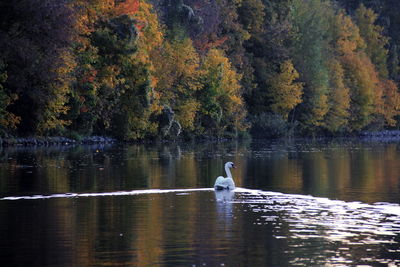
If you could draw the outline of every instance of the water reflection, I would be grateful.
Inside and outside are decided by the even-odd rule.
[[[215,194],[218,204],[224,205],[228,204],[228,206],[233,199],[235,194],[235,191],[233,190],[215,190]]]
[[[254,224],[261,227],[273,225],[275,229],[273,236],[278,240],[283,239],[287,240],[288,252],[297,254],[300,250],[309,256],[290,258],[290,265],[310,266],[310,262],[315,265],[323,265],[328,263],[341,265],[364,264],[400,264],[400,261],[397,256],[400,251],[400,204],[380,203],[373,205],[357,202],[348,202],[308,196],[284,194],[271,192],[240,190],[241,196],[235,203],[245,204],[253,214],[257,214]],[[277,225],[285,225],[288,229],[282,233]]]
[[[232,228],[234,216],[233,204],[232,201],[235,195],[235,190],[215,190],[216,206],[216,212],[218,228],[219,236],[223,236],[224,238],[228,238],[232,236]]]
[[[28,149],[30,148],[0,149],[0,266],[52,266],[57,265],[80,266],[115,265],[119,266],[196,265],[221,266],[280,266],[363,265],[397,264],[400,244],[400,183],[399,172],[400,151],[398,143],[370,144],[356,142],[340,143],[231,142],[223,143],[114,146]],[[211,188],[217,176],[223,172],[223,163],[233,161],[237,167],[232,173],[239,190],[216,192]]]

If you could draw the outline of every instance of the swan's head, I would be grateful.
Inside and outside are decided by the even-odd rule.
[[[235,168],[235,166],[233,162],[227,162],[225,165],[225,167],[230,168]]]

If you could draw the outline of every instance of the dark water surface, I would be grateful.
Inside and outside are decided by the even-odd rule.
[[[330,142],[255,142],[225,143],[76,147],[26,148],[4,149],[0,151],[0,266],[353,266],[357,265],[376,266],[400,266],[400,143],[365,143],[356,141]],[[223,174],[223,163],[233,161],[238,167],[232,172],[238,188],[233,192],[216,192],[211,188],[216,177]]]

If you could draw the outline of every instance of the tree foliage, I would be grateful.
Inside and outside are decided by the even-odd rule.
[[[0,5],[0,48],[8,77],[3,85],[9,93],[19,97],[9,107],[9,111],[21,119],[18,129],[21,134],[32,133],[44,134],[55,128],[64,126],[69,123],[62,119],[61,115],[66,113],[68,109],[66,105],[69,88],[69,84],[72,79],[70,73],[75,63],[70,51],[70,46],[74,36],[74,13],[68,1],[40,0],[26,1],[22,0],[12,2],[2,1]]]
[[[345,85],[345,72],[341,63],[337,60],[334,59],[329,62],[328,68],[330,73],[330,82],[329,80],[330,91],[328,97],[328,103],[329,109],[326,115],[325,123],[324,127],[330,132],[342,132],[346,130],[348,126],[350,113],[350,92],[349,88]]]
[[[309,129],[323,125],[323,121],[328,109],[327,97],[329,88],[329,77],[327,64],[329,49],[330,36],[327,34],[333,14],[332,7],[330,2],[317,0],[313,1],[294,0],[291,18],[295,32],[293,48],[293,53],[294,63],[301,75],[301,79],[304,83],[304,92],[303,101],[300,106],[299,118],[305,127]]]
[[[279,72],[269,81],[270,89],[269,93],[271,101],[271,110],[275,113],[281,115],[284,119],[288,119],[289,112],[293,110],[298,104],[302,102],[303,84],[297,81],[299,74],[294,67],[291,61],[286,61],[281,64]]]
[[[165,42],[163,46],[157,53],[155,64],[155,75],[158,81],[156,89],[160,94],[161,104],[170,107],[176,115],[176,119],[180,123],[184,130],[193,131],[195,115],[198,105],[195,95],[197,91],[201,89],[199,66],[200,62],[199,56],[193,47],[192,42],[188,37],[184,39],[176,39],[169,42]]]
[[[388,38],[383,35],[383,27],[375,24],[377,19],[377,14],[371,9],[366,8],[362,3],[356,11],[355,16],[355,20],[360,30],[360,35],[365,41],[366,46],[365,51],[366,53],[374,64],[381,77],[388,78],[387,61],[388,52],[385,46],[388,44]]]
[[[250,132],[257,136],[263,131],[274,137],[283,136],[285,132],[335,134],[370,129],[399,128],[400,99],[399,94],[400,70],[400,18],[396,11],[400,6],[396,1],[270,0],[172,0],[168,1],[126,0],[17,0],[0,2],[0,134],[36,135],[73,133],[80,135],[100,134],[109,135],[126,140],[204,136],[236,136],[252,127]]]
[[[211,49],[208,53],[202,65],[203,75],[202,80],[204,88],[200,92],[202,130],[209,134],[216,134],[220,136],[226,131],[230,132],[236,135],[247,128],[244,119],[246,115],[242,98],[240,94],[240,82],[241,76],[233,69],[231,64],[228,59],[221,50]]]

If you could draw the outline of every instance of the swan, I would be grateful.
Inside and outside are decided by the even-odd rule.
[[[215,182],[214,187],[217,190],[221,190],[226,189],[231,190],[235,189],[235,183],[234,183],[230,169],[231,168],[235,168],[234,163],[230,162],[226,162],[225,165],[225,171],[228,177],[218,176]]]

